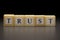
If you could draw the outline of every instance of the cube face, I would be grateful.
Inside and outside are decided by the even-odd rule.
[[[44,21],[45,23],[44,19],[44,15],[36,15],[35,18],[35,26],[38,27],[39,26],[40,27],[44,26]]]
[[[4,17],[4,26],[14,26],[14,15],[12,14],[5,14]]]
[[[15,22],[15,26],[19,26],[20,27],[24,26],[25,19],[24,15],[17,15],[13,16],[16,18],[14,18]]]
[[[29,27],[35,26],[35,20],[34,15],[25,15],[25,26],[31,26]]]
[[[48,16],[50,15],[46,16],[45,17],[45,26],[55,26],[56,24],[56,19],[55,21],[56,17],[53,15]]]

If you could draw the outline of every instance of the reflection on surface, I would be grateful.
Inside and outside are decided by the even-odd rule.
[[[0,27],[0,40],[3,40],[3,27]]]
[[[7,40],[56,40],[56,28],[54,27],[5,27],[3,28],[4,32],[4,39]]]

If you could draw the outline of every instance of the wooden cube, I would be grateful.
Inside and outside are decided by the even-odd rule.
[[[9,26],[7,27],[11,26],[14,26],[14,14],[5,14],[4,17],[4,26]]]
[[[35,20],[34,15],[25,15],[25,26],[26,26],[29,27],[27,26],[34,27],[35,25]]]
[[[25,20],[24,15],[16,15],[14,16],[15,18],[14,17],[15,22],[15,26],[18,27],[19,26],[20,27],[24,26],[25,23],[24,22]]]
[[[35,26],[37,27],[41,27],[45,25],[44,22],[45,22],[44,19],[44,15],[35,15]]]
[[[56,24],[56,19],[55,15],[45,15],[45,26],[55,26]]]

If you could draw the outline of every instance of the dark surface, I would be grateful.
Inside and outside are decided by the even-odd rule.
[[[1,25],[0,28],[0,40],[59,40],[60,38],[60,24],[59,20],[57,20],[56,27],[3,27],[2,22],[0,24]]]

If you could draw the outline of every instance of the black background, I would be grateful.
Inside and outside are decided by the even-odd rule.
[[[58,19],[60,15],[59,14],[59,10],[58,12],[59,8],[59,3],[52,1],[46,2],[48,1],[43,2],[42,0],[42,2],[40,1],[36,2],[36,1],[31,2],[33,1],[29,2],[25,2],[13,1],[2,1],[1,3],[0,1],[1,6],[0,4],[0,19],[3,19],[3,14],[33,14],[37,15],[35,14],[39,15],[37,14],[42,15],[40,14],[45,15],[56,15]]]

